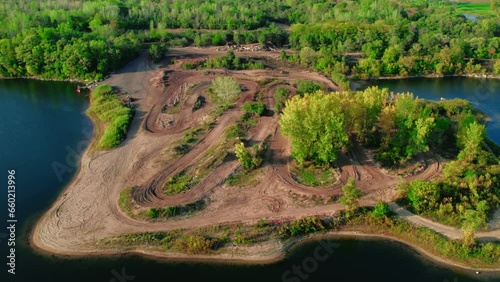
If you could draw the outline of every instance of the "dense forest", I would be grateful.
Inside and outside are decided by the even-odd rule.
[[[296,52],[283,58],[312,67],[327,74],[344,89],[349,87],[346,76],[365,78],[381,76],[423,74],[500,73],[499,3],[495,0],[475,19],[468,19],[455,2],[401,1],[382,0],[340,1],[313,0],[303,1],[294,0],[250,1],[221,0],[217,1],[185,0],[136,1],[122,0],[75,1],[50,1],[9,0],[0,2],[0,52],[0,76],[7,77],[32,76],[46,78],[66,78],[97,79],[118,68],[137,55],[144,43],[162,42],[172,46],[186,46],[192,44],[199,46],[252,43],[270,44],[280,47],[288,44]],[[173,28],[184,28],[182,33],[168,31]],[[289,32],[282,28],[283,25],[292,25]]]
[[[289,40],[291,46],[299,51],[291,60],[298,61],[305,65],[312,66],[326,73],[354,75],[363,78],[394,75],[405,76],[417,74],[436,74],[440,75],[453,74],[494,72],[500,75],[500,46],[498,8],[492,5],[497,14],[484,17],[476,21],[470,20],[452,5],[442,6],[435,6],[425,3],[407,5],[392,1],[361,1],[361,3],[351,2],[344,2],[335,6],[333,10],[336,18],[324,22],[312,24],[299,24],[292,26]]]

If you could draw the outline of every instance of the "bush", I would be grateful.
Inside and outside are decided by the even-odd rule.
[[[388,204],[384,202],[380,201],[382,202],[379,202],[375,205],[373,210],[371,213],[372,216],[376,218],[382,218],[387,216],[390,214],[390,210]]]
[[[204,237],[196,235],[191,235],[182,240],[177,240],[175,246],[179,251],[183,251],[189,254],[196,254],[207,253],[216,248],[217,246],[217,240]]]
[[[237,100],[238,97],[241,92],[240,86],[237,80],[230,77],[218,77],[212,80],[212,84],[209,89],[210,93],[216,102],[226,104],[230,104]]]
[[[157,63],[164,59],[168,50],[168,46],[165,44],[151,44],[149,48],[149,53],[150,57],[153,61],[153,62]]]
[[[195,185],[199,182],[199,179],[193,176],[187,174],[183,171],[168,179],[164,186],[164,192],[169,195],[179,194],[180,193],[185,191],[189,189]]]
[[[266,105],[264,103],[260,102],[246,102],[243,107],[243,110],[247,113],[251,113],[261,116],[263,115],[266,109]]]
[[[297,94],[302,95],[307,94],[305,93],[311,94],[319,90],[321,90],[321,85],[310,80],[302,80],[298,83],[297,88]]]
[[[276,115],[277,114],[281,113],[282,109],[284,108],[285,102],[288,98],[290,94],[290,90],[286,88],[282,87],[278,87],[280,88],[277,88],[275,94],[274,93],[275,107],[274,109]]]
[[[410,183],[407,196],[411,206],[415,211],[419,213],[424,211],[428,209],[432,209],[440,199],[440,195],[438,187],[435,183],[430,182],[422,180],[415,180]]]
[[[318,232],[324,231],[326,229],[319,217],[315,216],[311,216],[309,217],[301,218],[288,223],[284,223],[279,229],[279,234],[281,238],[287,238]]]

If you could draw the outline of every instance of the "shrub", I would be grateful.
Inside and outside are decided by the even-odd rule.
[[[315,92],[319,90],[321,90],[321,85],[310,80],[300,80],[297,86],[297,94],[302,95],[306,94],[306,93],[310,94]]]
[[[169,195],[171,195],[178,194],[187,190],[198,183],[199,179],[193,176],[187,174],[183,171],[168,179],[164,186],[164,192]]]
[[[175,245],[178,250],[183,251],[189,254],[196,254],[207,253],[216,248],[217,244],[217,240],[204,237],[196,235],[191,235],[181,240],[177,240]]]
[[[311,216],[309,217],[301,218],[288,223],[283,224],[279,229],[279,234],[281,238],[288,238],[301,235],[318,232],[324,231],[326,229],[319,217],[315,216]]]
[[[380,201],[382,202],[379,202],[375,205],[373,210],[371,213],[372,216],[376,218],[382,218],[387,216],[390,214],[390,210],[388,204],[384,202]]]
[[[266,109],[266,105],[264,103],[260,102],[246,102],[243,107],[243,110],[247,113],[251,113],[261,116],[263,115]]]
[[[210,86],[209,91],[212,96],[216,102],[224,104],[230,104],[234,102],[238,97],[241,92],[240,86],[237,80],[230,77],[218,77],[212,80],[212,85]]]

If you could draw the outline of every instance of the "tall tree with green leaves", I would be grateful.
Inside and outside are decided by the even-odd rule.
[[[458,156],[459,159],[469,162],[476,160],[479,155],[482,151],[482,144],[486,135],[485,126],[480,124],[476,121],[472,122],[474,123],[469,124],[464,133],[461,137],[460,144],[462,148]]]
[[[212,84],[209,89],[209,93],[210,92],[217,102],[224,104],[230,104],[234,102],[238,97],[241,92],[241,89],[239,83],[236,79],[229,77],[216,77],[212,82]]]
[[[474,233],[480,228],[484,227],[486,224],[486,219],[483,214],[475,210],[470,209],[465,211],[463,218],[462,228],[463,234],[463,243],[466,245],[475,245],[474,237]]]
[[[362,192],[356,187],[355,179],[349,178],[347,182],[342,188],[343,192],[343,196],[339,199],[340,203],[346,206],[346,210],[348,214],[349,215],[358,208],[359,204],[358,201],[361,196],[362,196]]]
[[[310,95],[300,96],[296,96],[287,102],[280,121],[281,133],[290,139],[292,144],[292,154],[299,164],[303,165],[305,161],[309,160],[321,164],[327,164],[335,161],[340,149],[348,145],[348,133],[344,125],[344,114],[341,108],[338,95],[326,95],[322,93],[316,93]]]

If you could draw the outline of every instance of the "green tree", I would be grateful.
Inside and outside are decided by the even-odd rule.
[[[310,80],[302,80],[298,82],[297,87],[297,94],[301,95],[306,94],[311,94],[321,89],[321,85]]]
[[[262,162],[262,159],[260,155],[260,151],[258,146],[253,148],[253,151],[252,151],[245,149],[245,144],[241,142],[235,145],[235,154],[239,160],[242,167],[246,170],[251,170],[256,168],[259,167]]]
[[[486,224],[486,219],[483,214],[475,210],[470,209],[465,211],[463,218],[462,228],[463,234],[463,243],[466,245],[471,245],[475,244],[474,237],[474,233],[480,228],[484,227]]]
[[[500,59],[496,59],[494,65],[493,70],[495,74],[500,75]]]
[[[440,196],[438,186],[434,183],[423,180],[413,180],[409,185],[407,196],[410,203],[414,210],[419,213],[432,208],[439,202]]]
[[[238,97],[241,92],[240,86],[237,80],[233,78],[229,77],[217,77],[212,80],[212,84],[209,89],[209,93],[210,92],[217,102],[225,104],[230,104],[234,102]]]
[[[292,144],[292,154],[299,164],[303,165],[306,160],[311,160],[320,164],[326,164],[335,161],[339,150],[348,145],[348,134],[347,130],[344,126],[344,116],[338,95],[326,95],[322,93],[317,93],[302,96],[294,96],[291,100],[287,101],[286,106],[279,121],[282,134],[290,139]]]
[[[384,202],[381,201],[376,204],[375,205],[373,210],[371,213],[372,216],[376,218],[382,218],[387,216],[390,214],[390,210],[388,204]]]
[[[352,213],[354,211],[358,208],[358,201],[359,199],[362,195],[362,193],[356,186],[355,180],[351,178],[350,177],[346,184],[342,187],[343,193],[343,195],[339,200],[340,203],[346,206],[346,210],[348,214]]]
[[[168,47],[166,44],[160,43],[162,44],[154,44],[150,45],[149,50],[149,54],[152,60],[157,63],[160,62],[164,57],[165,59],[166,54],[168,51]]]

